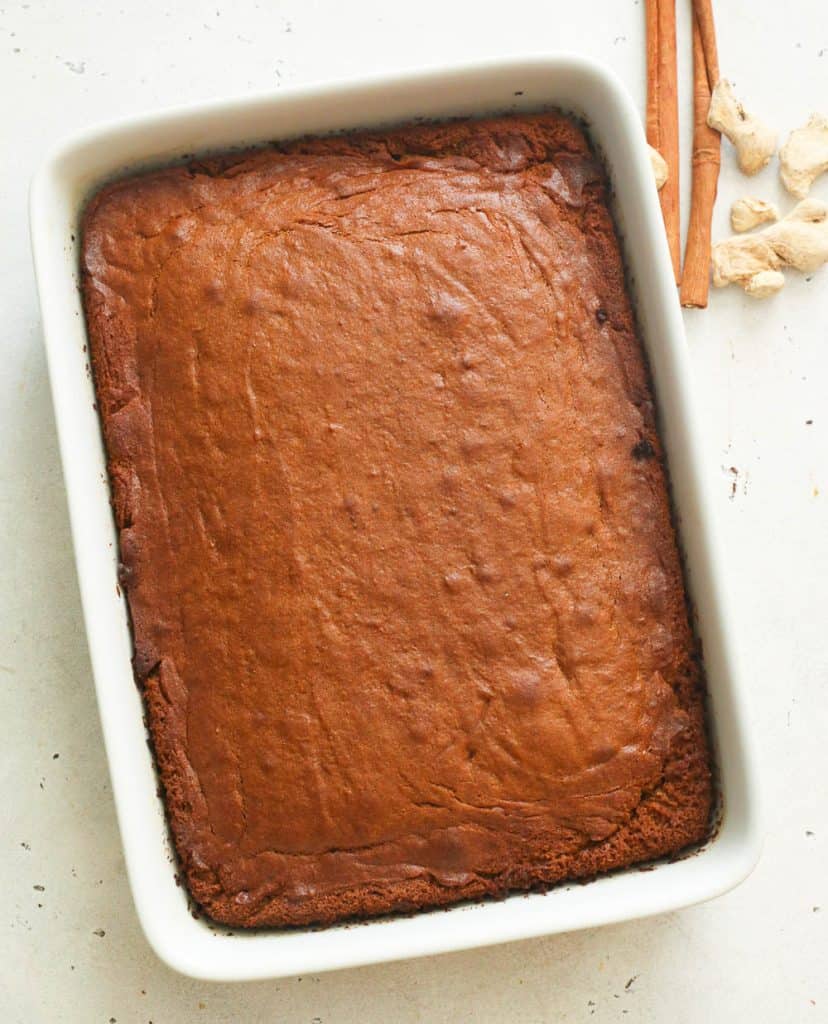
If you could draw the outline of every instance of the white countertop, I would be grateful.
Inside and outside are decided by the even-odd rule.
[[[767,841],[758,869],[738,890],[710,904],[640,922],[437,958],[277,982],[221,986],[186,980],[159,964],[141,935],[127,886],[101,740],[80,610],[29,252],[26,206],[30,175],[53,142],[94,122],[172,104],[308,81],[485,56],[566,49],[594,56],[614,67],[644,109],[643,0],[513,0],[509,3],[427,0],[403,6],[385,0],[200,3],[181,0],[151,6],[137,0],[33,0],[0,8],[0,91],[5,129],[0,194],[4,235],[0,377],[0,716],[6,737],[0,749],[0,1014],[5,1024],[52,1022],[267,1022],[548,1021],[791,1022],[828,1020],[828,267],[808,281],[792,272],[781,295],[762,303],[731,289],[711,295],[711,308],[685,314],[698,392],[708,416],[707,447],[738,617],[739,644],[752,694],[752,719],[762,756]],[[828,14],[823,0],[717,0],[721,65],[748,104],[783,133],[803,123],[813,109],[828,114]],[[726,233],[729,201],[753,193],[790,207],[772,166],[754,180],[741,178],[725,145],[715,235]],[[684,166],[689,168],[690,92],[687,4],[681,0]],[[811,194],[828,199],[828,174]]]

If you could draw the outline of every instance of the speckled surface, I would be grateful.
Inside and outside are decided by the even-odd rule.
[[[14,140],[1,169],[6,241],[2,286],[5,348],[0,373],[0,419],[8,442],[0,452],[2,519],[0,709],[8,726],[0,762],[7,820],[0,842],[1,1007],[7,1022],[120,1022],[353,1021],[625,1021],[742,1021],[749,1006],[758,1020],[819,1021],[828,1005],[824,960],[828,942],[826,700],[828,647],[821,610],[828,606],[828,536],[824,503],[828,481],[828,420],[823,414],[828,355],[828,284],[823,273],[808,281],[793,275],[779,298],[760,305],[734,292],[716,294],[710,310],[685,316],[699,389],[708,419],[708,466],[716,488],[739,629],[739,648],[750,683],[768,813],[768,837],[761,865],[740,889],[710,904],[647,921],[431,959],[272,983],[215,986],[182,979],[160,965],[141,937],[124,874],[82,625],[27,242],[25,201],[29,176],[54,140],[96,121],[167,104],[301,81],[488,54],[567,47],[605,60],[622,77],[643,110],[643,18],[640,5],[584,0],[561,18],[553,5],[424,2],[400,11],[385,3],[235,4],[233,9],[184,3],[150,12],[130,0],[111,9],[84,3],[7,4],[0,15],[1,77],[17,99],[6,113],[7,135]],[[722,63],[748,101],[781,131],[802,123],[826,93],[828,29],[820,0],[782,7],[735,0],[718,4]],[[740,177],[726,148],[715,234],[727,232],[727,203],[747,191],[789,205],[772,167],[750,182]],[[683,90],[684,138],[689,146],[689,90]],[[769,52],[771,39],[775,72],[769,75],[756,54]],[[827,180],[813,194],[828,197]]]

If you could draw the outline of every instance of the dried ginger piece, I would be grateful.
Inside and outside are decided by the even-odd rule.
[[[828,261],[828,203],[813,199],[802,200],[783,220],[755,233],[734,236],[714,245],[712,251],[713,283],[717,288],[736,282],[752,297],[764,297],[780,290],[784,283],[781,267],[790,266],[805,273],[813,272]]]
[[[798,198],[806,198],[815,179],[828,169],[828,118],[818,114],[812,114],[806,125],[793,131],[780,151],[780,175],[787,190]]]
[[[753,197],[743,197],[733,202],[731,209],[731,226],[735,232],[744,232],[753,229],[763,223],[780,219],[777,207],[772,203]]]
[[[708,117],[709,126],[725,135],[735,147],[740,168],[747,175],[755,174],[766,166],[776,150],[776,134],[753,115],[749,114],[735,96],[732,85],[727,79],[720,79],[716,84],[712,94]]]

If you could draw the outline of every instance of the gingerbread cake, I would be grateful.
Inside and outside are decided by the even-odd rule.
[[[83,294],[134,643],[134,674],[142,690],[171,831],[191,898],[213,919],[237,926],[297,925],[423,908],[582,878],[678,851],[706,836],[712,786],[704,723],[704,681],[691,628],[653,401],[609,204],[607,176],[579,125],[551,112],[299,141],[152,172],[108,185],[89,202],[83,227]]]

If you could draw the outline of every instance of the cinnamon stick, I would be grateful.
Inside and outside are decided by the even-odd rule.
[[[668,166],[669,178],[659,194],[676,283],[680,281],[679,141],[678,120],[678,99],[675,0],[646,0],[647,64],[647,112],[646,125],[648,142],[661,153]]]
[[[659,60],[658,11],[658,0],[646,0],[645,8],[646,28],[646,63],[647,85],[646,112],[646,135],[648,144],[660,152],[661,141],[659,107],[659,78],[658,74]]]
[[[716,198],[720,164],[720,134],[708,126],[707,118],[712,90],[719,78],[719,67],[711,0],[693,0],[694,137],[693,146],[691,205],[680,300],[684,307],[706,308],[708,303],[711,243],[711,221]]]
[[[720,77],[715,27],[712,5],[712,0],[693,0],[693,6],[694,24],[697,24],[701,39],[708,79],[708,85],[711,94]]]

